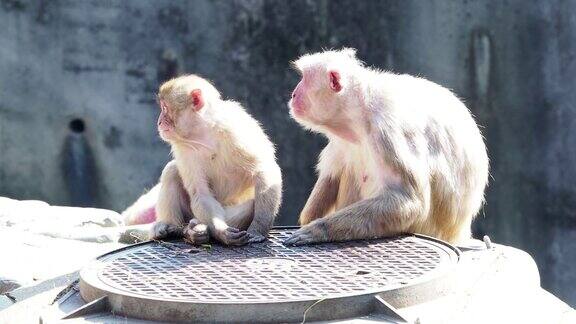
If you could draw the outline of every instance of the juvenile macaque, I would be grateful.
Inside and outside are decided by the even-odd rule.
[[[488,159],[483,139],[477,126],[465,105],[448,90],[422,78],[388,73],[365,67],[356,57],[353,48],[306,55],[298,59],[294,64],[303,77],[292,94],[289,106],[292,117],[306,128],[326,135],[330,141],[320,156],[318,166],[319,178],[300,215],[301,228],[286,240],[284,244],[297,245],[318,242],[384,237],[406,232],[422,233],[451,242],[463,241],[471,236],[471,222],[481,206],[488,177]]]
[[[172,236],[183,236],[193,244],[206,243],[210,236],[227,245],[240,245],[264,240],[273,224],[281,202],[281,171],[276,162],[274,147],[258,123],[237,102],[221,99],[220,94],[212,84],[196,75],[188,75],[169,80],[160,87],[158,98],[161,110],[158,122],[158,130],[161,138],[170,144],[174,160],[168,163],[162,173],[159,186],[150,192],[151,197],[157,189],[157,202],[155,207],[156,221],[151,230],[150,237],[156,239]]]

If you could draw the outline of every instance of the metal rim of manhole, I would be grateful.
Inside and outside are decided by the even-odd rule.
[[[312,304],[315,309],[308,319],[336,319],[364,315],[374,310],[374,295],[382,296],[393,304],[409,305],[437,295],[446,290],[447,278],[458,262],[459,253],[456,248],[439,240],[417,235],[405,235],[394,238],[320,244],[298,247],[286,247],[281,242],[295,229],[274,229],[267,242],[239,247],[226,247],[215,245],[194,248],[180,241],[142,243],[111,252],[93,261],[80,272],[80,292],[84,300],[89,302],[105,296],[112,311],[116,314],[135,318],[155,320],[220,322],[235,321],[240,322],[299,321]]]

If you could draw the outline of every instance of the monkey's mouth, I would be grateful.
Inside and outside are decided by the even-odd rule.
[[[172,127],[164,125],[160,126],[159,125],[158,130],[159,134],[165,133],[169,133],[172,132]]]
[[[174,131],[175,125],[173,121],[169,119],[165,119],[158,123],[157,128],[158,132],[161,133],[170,133]]]
[[[295,104],[291,99],[288,105],[293,116],[294,115],[296,117],[304,117],[306,109],[301,105]]]
[[[164,140],[166,140],[170,139],[173,135],[173,130],[171,127],[165,126],[159,126],[158,129],[159,136]]]
[[[294,107],[293,110],[295,114],[299,116],[303,116],[305,112],[305,109],[300,107]]]

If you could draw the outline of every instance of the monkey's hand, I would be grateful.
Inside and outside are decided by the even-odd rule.
[[[329,234],[327,225],[324,219],[318,219],[302,227],[292,234],[290,237],[283,241],[283,245],[289,245],[296,246],[329,241]]]
[[[184,228],[183,233],[184,240],[188,243],[195,245],[199,245],[204,244],[209,242],[208,228],[205,224],[201,224],[197,219],[194,218],[190,220],[188,225]]]
[[[250,237],[246,231],[242,231],[236,228],[229,226],[223,229],[213,229],[213,235],[217,240],[225,245],[239,246],[247,244]]]
[[[162,222],[156,222],[152,227],[149,234],[149,240],[157,240],[167,238],[177,237],[181,237],[183,233],[183,227],[181,226],[166,223]]]
[[[262,242],[266,240],[266,236],[263,235],[256,231],[254,231],[248,230],[248,237],[249,235],[248,243],[258,243]]]

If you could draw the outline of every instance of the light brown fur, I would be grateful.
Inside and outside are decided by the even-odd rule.
[[[367,69],[355,56],[355,51],[346,49],[341,51],[327,51],[302,57],[294,63],[303,78],[296,88],[289,104],[292,116],[304,126],[327,136],[330,142],[322,153],[318,165],[319,179],[300,216],[303,227],[284,243],[297,245],[318,242],[384,237],[406,232],[422,233],[455,243],[469,238],[471,223],[483,202],[483,195],[488,179],[488,159],[484,142],[477,126],[466,107],[447,89],[424,79]]]
[[[212,85],[200,77],[190,75],[171,80],[162,85],[158,96],[163,110],[159,119],[159,130],[161,137],[171,145],[174,158],[165,168],[160,179],[160,189],[156,207],[157,221],[152,228],[150,235],[154,239],[184,234],[186,239],[195,244],[204,243],[210,236],[227,245],[239,245],[264,240],[273,224],[281,202],[281,173],[275,159],[274,147],[258,124],[238,103],[220,99],[220,95]]]

